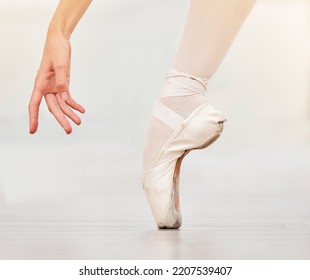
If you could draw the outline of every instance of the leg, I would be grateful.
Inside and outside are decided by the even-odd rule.
[[[152,109],[149,119],[143,154],[143,186],[157,224],[161,228],[180,228],[182,220],[179,205],[179,172],[182,159],[190,150],[204,148],[215,141],[223,130],[223,123],[226,119],[223,114],[208,104],[207,99],[204,95],[207,87],[207,82],[217,69],[254,4],[256,0],[191,0],[189,11],[181,43],[171,69],[167,73],[162,90]]]
[[[213,75],[223,59],[245,20],[256,2],[256,0],[191,0],[184,30],[179,49],[173,63],[173,67],[183,72],[187,72],[200,77],[205,77],[209,79]]]
[[[186,22],[179,49],[171,66],[179,71],[204,78],[205,86],[207,81],[214,73],[226,54],[232,42],[257,0],[191,0]],[[143,169],[146,170],[155,155],[172,133],[171,128],[164,125],[152,116],[150,116],[143,157]],[[169,89],[165,84],[160,97],[161,102],[174,111],[191,113],[201,103],[206,102],[206,98],[201,94],[194,94],[178,96],[169,96]]]

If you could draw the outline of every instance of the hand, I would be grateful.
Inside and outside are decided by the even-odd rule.
[[[38,127],[38,123],[39,107],[43,97],[44,96],[47,105],[50,112],[60,124],[67,134],[72,133],[72,128],[66,117],[72,120],[75,124],[80,125],[81,120],[77,114],[72,109],[79,111],[80,113],[84,113],[85,109],[74,100],[71,96],[69,88],[70,78],[71,52],[71,48],[70,41],[63,36],[58,34],[49,33],[46,40],[41,64],[36,77],[34,87],[28,108],[29,110],[29,132],[32,134],[36,132]]]

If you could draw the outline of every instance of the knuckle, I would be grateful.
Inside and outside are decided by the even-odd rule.
[[[35,109],[36,106],[35,103],[32,102],[28,104],[28,109],[31,110]]]
[[[58,69],[62,70],[66,68],[66,64],[64,63],[58,63],[55,65],[56,69]]]
[[[66,87],[66,81],[57,81],[56,84],[57,89],[58,88],[62,88]]]

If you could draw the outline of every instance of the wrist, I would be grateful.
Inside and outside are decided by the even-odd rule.
[[[48,28],[48,33],[47,31],[48,36],[60,36],[66,38],[68,40],[70,40],[72,32],[71,32],[66,28],[64,24],[56,24],[52,22],[51,22]]]

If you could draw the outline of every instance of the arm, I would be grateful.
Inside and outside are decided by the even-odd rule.
[[[82,122],[80,119],[71,109],[84,113],[85,109],[72,98],[69,88],[70,76],[71,52],[70,37],[77,24],[93,0],[61,0],[49,25],[45,45],[41,62],[35,81],[34,87],[28,108],[29,110],[29,132],[32,134],[36,132],[38,127],[38,121],[39,109],[43,96],[47,104],[49,110],[63,128],[67,134],[71,133],[72,128],[66,117],[68,117],[78,125]]]

